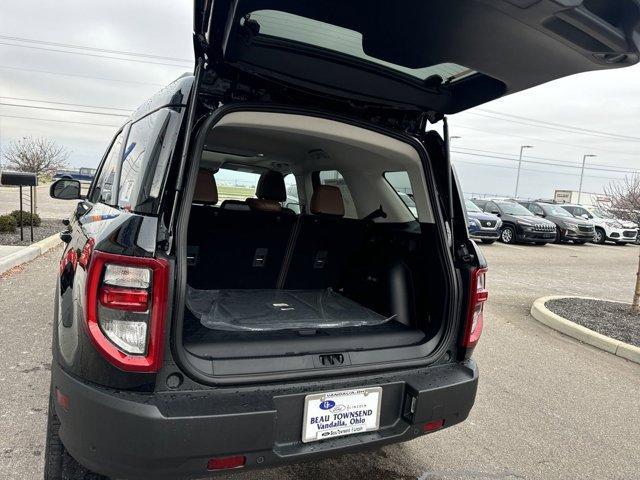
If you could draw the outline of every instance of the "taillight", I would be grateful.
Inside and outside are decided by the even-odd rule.
[[[470,356],[478,341],[482,333],[484,318],[484,305],[488,298],[488,292],[486,288],[486,268],[475,268],[471,273],[470,293],[469,306],[462,343],[463,348],[467,349],[466,358]]]
[[[162,359],[165,314],[167,303],[168,263],[161,259],[124,256],[92,250],[89,255],[86,291],[86,316],[89,335],[97,349],[110,363],[123,370],[141,372],[155,372],[159,369]]]
[[[244,466],[246,462],[246,457],[242,455],[236,455],[238,456],[223,457],[213,458],[208,461],[207,465],[207,469],[210,471],[233,469],[239,468]]]

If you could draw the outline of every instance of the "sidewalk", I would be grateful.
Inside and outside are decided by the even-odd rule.
[[[21,246],[0,246],[0,261],[1,261],[6,257],[10,255],[23,248],[25,247]]]
[[[49,250],[58,246],[61,242],[59,232],[44,239],[27,246],[0,246],[0,276],[15,267],[32,260],[43,254]]]

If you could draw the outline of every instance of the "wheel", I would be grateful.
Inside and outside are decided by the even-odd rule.
[[[606,235],[605,231],[601,228],[596,228],[595,230],[593,242],[599,244],[604,244],[606,240]]]
[[[502,230],[500,238],[503,243],[507,244],[511,244],[515,243],[516,239],[515,231],[514,231],[513,227],[509,226],[505,226]]]
[[[616,245],[621,246],[625,246],[626,244],[626,242],[615,242]]]
[[[574,244],[580,245],[584,245],[586,242],[587,241],[579,240],[574,240]]]
[[[483,239],[481,240],[483,244],[487,244],[489,245],[495,243],[496,240],[494,239]]]
[[[546,242],[535,242],[535,245],[542,246],[546,245],[548,243]]]
[[[50,388],[45,452],[44,480],[109,480],[107,477],[91,472],[77,462],[65,449],[58,435],[60,426],[60,422],[56,414],[53,402],[53,392]]]
[[[561,231],[559,227],[556,227],[556,236],[554,240],[554,243],[563,243],[564,239],[563,239]]]

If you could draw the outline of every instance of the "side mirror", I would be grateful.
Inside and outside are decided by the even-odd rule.
[[[584,214],[580,215],[580,218],[582,218],[586,220],[589,220],[591,217],[587,214]]]
[[[78,180],[70,179],[59,179],[50,186],[50,197],[63,200],[78,200],[84,198],[81,194],[81,185]]]
[[[494,210],[490,211],[490,213],[496,215],[496,216],[500,216],[500,212],[497,210]]]
[[[545,214],[543,213],[537,212],[539,213],[535,213],[533,214],[539,217],[544,218],[545,216]]]

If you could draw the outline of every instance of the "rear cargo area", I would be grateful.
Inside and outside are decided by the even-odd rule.
[[[421,356],[432,352],[443,326],[444,273],[418,155],[402,144],[379,145],[389,139],[378,134],[363,139],[338,130],[326,131],[326,125],[300,125],[300,118],[252,115],[221,122],[210,133],[199,167],[190,211],[187,240],[187,271],[182,346],[202,367],[211,361],[213,372],[247,373],[275,369],[286,370],[323,367],[322,362],[336,362],[346,365]],[[405,201],[387,171],[403,173]]]

